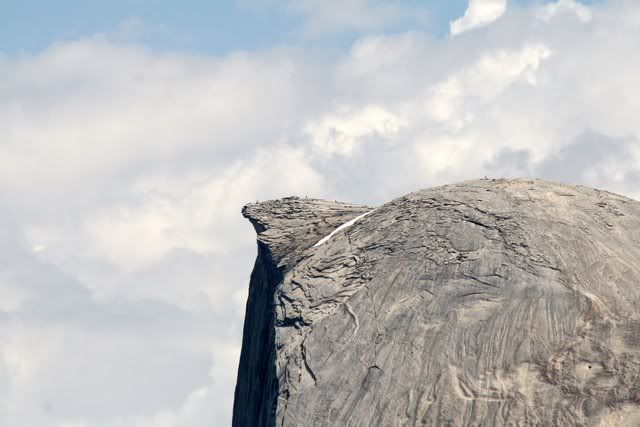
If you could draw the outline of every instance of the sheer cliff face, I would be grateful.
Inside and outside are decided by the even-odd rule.
[[[603,191],[538,181],[480,180],[415,192],[384,205],[334,235],[324,244],[313,245],[341,224],[366,212],[371,208],[316,200],[288,199],[246,206],[243,213],[252,221],[258,233],[258,258],[251,279],[234,411],[234,425],[630,425],[640,425],[640,203]]]
[[[276,296],[285,276],[318,240],[349,220],[372,209],[355,205],[321,200],[293,198],[278,200],[244,206],[242,213],[252,223],[258,235],[258,256],[251,276],[243,338],[243,346],[235,395],[233,424],[243,426],[273,425],[278,404],[287,393],[280,385],[280,372],[276,370],[277,362],[282,356],[276,348],[278,331],[296,327],[295,320],[284,317],[277,317],[275,312]]]

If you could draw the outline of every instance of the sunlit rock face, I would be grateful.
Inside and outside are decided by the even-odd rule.
[[[251,279],[234,410],[234,425],[603,425],[640,425],[640,203],[605,191],[534,180],[477,180],[414,192],[376,208],[309,199],[291,198],[249,205],[242,210],[258,232],[258,255]],[[317,246],[322,239],[343,223],[370,212]]]

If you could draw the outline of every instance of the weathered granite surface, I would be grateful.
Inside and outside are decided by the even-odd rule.
[[[458,426],[529,425],[640,426],[640,203],[608,192],[535,180],[476,180],[412,193],[379,207],[320,246],[312,246],[341,224],[371,209],[325,201],[292,198],[250,205],[242,210],[258,231],[258,255],[251,279],[234,410],[234,425],[445,425]]]

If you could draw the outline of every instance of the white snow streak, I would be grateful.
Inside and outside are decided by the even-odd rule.
[[[374,211],[372,210],[361,215],[341,225],[330,233],[330,234],[325,237],[316,243],[314,246],[315,247],[319,246],[323,244],[328,241],[331,237],[341,230],[342,230],[349,227],[372,212]]]

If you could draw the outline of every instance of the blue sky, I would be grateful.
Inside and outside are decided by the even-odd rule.
[[[174,2],[166,0],[119,0],[105,1],[60,0],[56,1],[32,0],[3,0],[0,18],[0,52],[11,55],[38,52],[53,43],[105,33],[113,38],[139,43],[154,49],[184,51],[203,54],[224,54],[239,50],[257,50],[281,45],[330,46],[346,47],[366,31],[351,28],[325,33],[321,36],[300,38],[298,30],[307,17],[304,12],[290,8],[281,0],[252,0],[218,1],[192,0],[181,2],[178,8]],[[448,34],[450,21],[463,14],[467,5],[466,0],[403,0],[395,2],[407,7],[428,11],[425,19],[406,19],[388,23],[376,29],[378,33],[394,33],[410,30],[426,31],[436,37],[444,37]],[[542,0],[512,0],[511,5],[526,6],[541,4]],[[593,4],[596,0],[583,0],[583,4]]]
[[[70,40],[99,33],[114,33],[122,23],[135,19],[142,21],[147,26],[143,41],[159,48],[182,49],[204,53],[231,51],[240,48],[260,48],[263,42],[272,44],[293,22],[293,18],[273,13],[255,13],[245,10],[234,2],[202,1],[181,2],[180,7],[175,7],[175,2],[165,1],[134,1],[117,0],[106,2],[96,1],[62,0],[57,2],[43,1],[6,1],[3,10],[0,34],[2,50],[11,52],[40,50],[54,41]]]
[[[298,195],[377,205],[417,189],[480,177],[535,177],[593,186],[640,199],[640,57],[640,3],[636,0],[585,1],[573,0],[509,1],[256,0],[171,2],[167,1],[0,1],[0,332],[0,425],[28,427],[199,427],[230,424],[248,281],[256,252],[254,229],[239,213],[246,202]]]
[[[171,49],[210,54],[223,54],[238,50],[252,50],[290,43],[299,43],[327,45],[352,41],[360,32],[348,30],[301,41],[294,30],[306,19],[303,12],[289,10],[277,1],[267,0],[214,1],[198,0],[183,1],[177,8],[175,2],[164,0],[113,0],[108,2],[75,0],[44,1],[28,0],[3,0],[0,18],[0,51],[11,54],[38,51],[57,41],[71,40],[100,33],[113,34],[121,30],[123,23],[136,21],[144,24],[139,33],[127,35],[133,40],[158,49]],[[381,30],[388,32],[426,29],[436,35],[447,34],[449,21],[462,14],[466,7],[466,0],[433,1],[412,0],[401,2],[406,5],[429,9],[429,21],[392,23]]]

